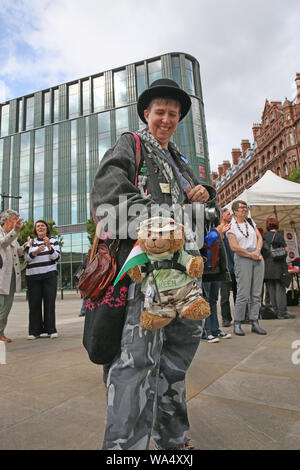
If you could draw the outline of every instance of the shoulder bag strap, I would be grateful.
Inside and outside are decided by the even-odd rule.
[[[271,243],[271,247],[272,246],[275,236],[276,236],[276,232],[275,232],[272,239]]]

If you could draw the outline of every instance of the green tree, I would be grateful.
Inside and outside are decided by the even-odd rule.
[[[92,216],[87,220],[86,224],[86,228],[88,236],[89,241],[92,246],[92,244],[94,239],[96,227]]]
[[[288,180],[298,183],[300,183],[300,168],[294,168],[296,169],[292,170],[288,177]]]

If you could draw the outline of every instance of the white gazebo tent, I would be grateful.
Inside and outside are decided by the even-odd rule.
[[[265,231],[266,219],[270,217],[275,217],[279,223],[280,230],[287,229],[296,229],[300,232],[300,184],[286,180],[276,175],[272,171],[268,170],[261,179],[248,189],[247,189],[234,200],[242,200],[246,202],[249,207],[249,214],[254,220],[257,226],[262,227]],[[231,208],[233,201],[225,207]]]

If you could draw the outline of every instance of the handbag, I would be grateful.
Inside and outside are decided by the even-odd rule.
[[[94,302],[98,300],[105,292],[116,275],[117,264],[116,266],[116,254],[119,244],[119,240],[112,240],[109,245],[99,239],[96,233],[95,235],[92,246],[89,251],[87,265],[79,279],[78,285],[78,289],[84,299],[90,299]]]
[[[89,298],[86,302],[85,318],[83,336],[83,345],[87,351],[90,360],[96,364],[107,364],[111,362],[120,350],[122,332],[125,320],[127,295],[130,278],[127,275],[114,286],[110,285],[102,298],[93,303]]]
[[[285,258],[286,256],[286,252],[284,247],[274,248],[273,247],[273,243],[276,233],[277,232],[275,232],[272,240],[270,246],[270,253],[271,257],[275,260],[280,260]]]

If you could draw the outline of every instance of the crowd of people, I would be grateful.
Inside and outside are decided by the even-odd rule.
[[[252,219],[247,217],[248,208],[244,200],[232,203],[231,211],[225,208],[217,218],[216,229],[226,254],[228,276],[216,276],[202,283],[203,295],[210,305],[211,315],[202,322],[177,317],[165,327],[157,330],[141,329],[140,322],[144,301],[140,283],[130,282],[126,306],[126,316],[119,353],[106,365],[107,419],[102,450],[144,450],[149,448],[150,437],[159,450],[189,450],[194,448],[189,442],[189,423],[185,395],[185,377],[202,338],[211,344],[231,338],[231,334],[220,329],[217,310],[218,297],[220,292],[222,327],[230,327],[233,321],[234,335],[245,336],[242,325],[248,317],[252,332],[262,335],[268,333],[258,324],[264,279],[268,288],[272,305],[279,318],[291,318],[286,309],[286,294],[281,282],[282,272],[287,269],[286,260],[274,261],[267,248],[263,253],[263,246],[286,247],[276,220],[267,220],[267,231],[263,238]],[[135,184],[136,174],[136,138],[130,133],[123,134],[101,160],[91,193],[92,208],[100,221],[99,208],[108,204],[114,209],[104,215],[109,223],[112,216],[115,232],[108,236],[121,239],[117,255],[118,267],[122,266],[136,240],[129,231],[136,216],[133,210],[134,203],[139,206],[139,220],[145,220],[150,216],[167,215],[153,212],[162,205],[176,219],[179,207],[183,212],[185,205],[205,204],[219,214],[215,188],[199,183],[186,159],[174,143],[172,137],[179,123],[187,114],[191,106],[190,96],[170,79],[159,79],[143,92],[138,99],[137,112],[147,127],[136,132],[141,144],[141,164],[138,169],[143,171],[143,188]],[[25,254],[29,310],[29,326],[28,339],[36,339],[44,335],[54,338],[58,335],[55,324],[55,302],[57,286],[57,265],[60,255],[58,242],[50,236],[49,225],[43,220],[36,221],[33,236],[22,247],[16,242],[23,222],[15,211],[1,213],[0,248],[3,264],[0,270],[0,340],[10,342],[4,332],[15,291],[19,290],[21,276],[18,255]],[[191,251],[194,256],[202,254],[195,238]],[[195,234],[195,211],[192,211],[190,233]],[[127,229],[124,229],[124,199],[128,216]],[[232,316],[230,296],[232,290],[234,301],[234,311]],[[85,301],[79,314],[84,315]]]

